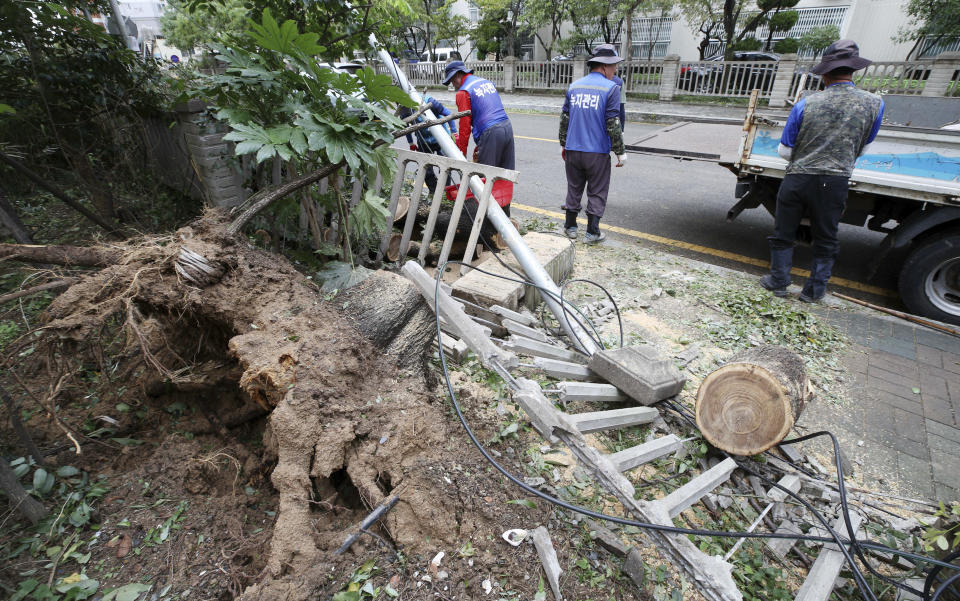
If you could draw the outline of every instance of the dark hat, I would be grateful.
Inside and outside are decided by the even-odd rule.
[[[455,60],[447,64],[445,68],[444,75],[443,84],[446,85],[450,82],[456,73],[461,72],[469,74],[473,72],[472,69],[467,68],[463,61]]]
[[[623,58],[619,56],[615,48],[612,44],[602,44],[595,47],[591,56],[587,62],[589,63],[616,64],[623,61]]]
[[[812,68],[811,72],[815,74],[822,75],[839,68],[849,68],[854,70],[858,70],[870,65],[873,61],[859,56],[859,47],[853,40],[842,39],[831,44],[824,52],[821,62]]]

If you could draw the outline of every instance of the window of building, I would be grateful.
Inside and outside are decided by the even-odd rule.
[[[468,6],[468,18],[471,23],[475,24],[479,22],[480,16],[480,9],[474,3],[470,2]]]
[[[666,55],[671,39],[673,25],[674,21],[673,17],[666,16],[664,17],[650,17],[634,18],[632,25],[632,58],[644,60],[651,58],[661,58]]]

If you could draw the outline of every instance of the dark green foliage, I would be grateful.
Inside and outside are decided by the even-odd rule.
[[[753,51],[760,50],[764,44],[761,41],[754,38],[745,38],[740,40],[733,45],[733,50],[738,51]]]
[[[122,162],[123,144],[137,143],[136,121],[144,115],[156,114],[167,102],[160,72],[152,62],[145,62],[98,26],[79,16],[80,3],[40,1],[31,3],[13,2],[0,3],[0,104],[8,107],[0,117],[0,138],[9,144],[7,149],[21,155],[34,170],[43,171],[46,166],[71,169],[87,196],[105,217],[111,217],[113,212],[109,173],[103,173],[100,166]],[[99,10],[95,4],[85,3],[93,11]]]
[[[774,51],[780,54],[788,54],[792,53],[794,54],[798,52],[800,47],[799,40],[796,38],[785,38],[778,41],[774,46]]]
[[[790,30],[797,22],[799,18],[799,13],[794,10],[789,10],[776,13],[769,18],[768,27],[774,32],[785,32]]]

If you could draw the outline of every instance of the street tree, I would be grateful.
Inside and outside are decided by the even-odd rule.
[[[698,45],[699,60],[707,59],[706,52],[712,42],[720,42],[723,30],[722,9],[721,0],[677,0],[677,4],[685,22],[689,24],[694,34],[701,36]]]
[[[960,37],[960,0],[908,0],[904,9],[909,19],[909,23],[899,29],[898,34],[892,39],[899,42],[914,42],[907,55],[906,60],[922,57],[944,39],[948,39]]]
[[[480,20],[471,35],[475,45],[479,44],[477,48],[484,47],[486,53],[494,53],[498,59],[502,56],[520,56],[521,32],[520,15],[525,9],[526,0],[474,0],[474,4],[480,9]]]
[[[216,0],[197,6],[191,10],[191,3],[187,0],[169,0],[167,9],[161,19],[161,31],[166,41],[186,54],[196,49],[209,53],[209,44],[218,40],[223,36],[238,35],[244,30],[249,12],[247,4],[244,0]]]
[[[801,50],[811,52],[816,59],[830,44],[839,39],[840,35],[839,28],[834,25],[813,28],[808,31],[799,38],[799,45]]]
[[[570,19],[570,10],[573,0],[526,0],[519,16],[521,29],[533,35],[545,51],[547,60],[551,59],[554,53],[560,48],[563,41],[562,24]]]

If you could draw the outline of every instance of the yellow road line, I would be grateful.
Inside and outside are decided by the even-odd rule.
[[[548,142],[555,143],[559,143],[559,140],[542,138],[537,137],[533,137],[518,135],[514,134],[514,138],[517,138],[531,140]]]
[[[765,268],[769,266],[768,261],[758,259],[730,252],[672,239],[631,229],[604,224],[604,229],[627,236],[729,260],[740,263]],[[830,281],[834,284],[846,288],[889,298],[897,298],[898,294],[894,291],[842,278],[833,277]],[[510,208],[560,219],[564,219],[563,213],[513,202]],[[811,274],[808,270],[793,268],[791,274],[807,278]]]

